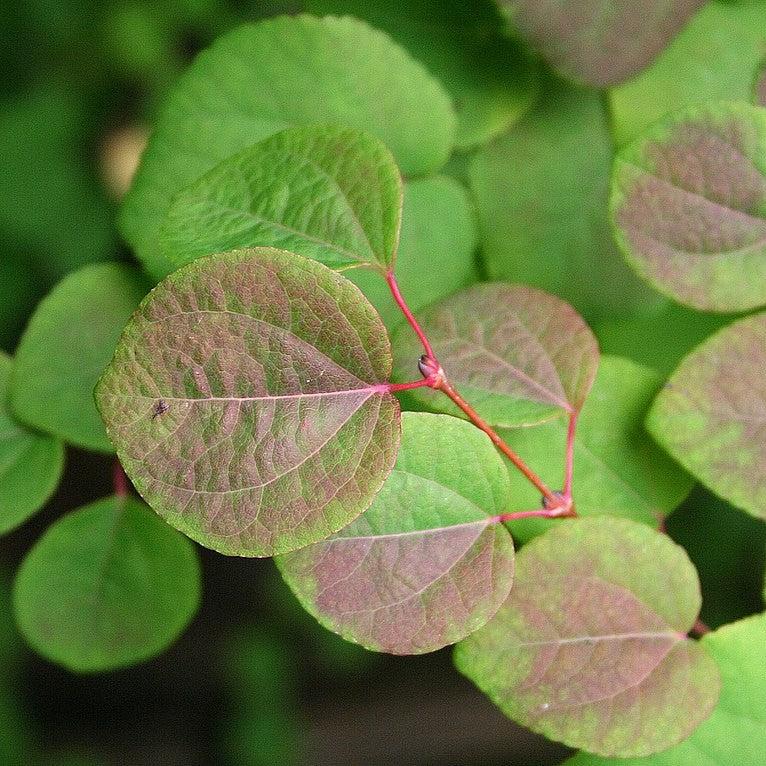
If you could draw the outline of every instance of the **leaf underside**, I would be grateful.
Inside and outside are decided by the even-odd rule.
[[[700,597],[696,572],[682,549],[664,535],[625,519],[603,518],[566,521],[526,545],[518,555],[515,582],[509,598],[490,622],[456,647],[456,665],[512,719],[548,737],[598,754],[625,757],[658,752],[684,739],[709,714],[717,699],[719,684],[716,666],[699,644],[684,637],[699,613]]]
[[[598,364],[598,348],[594,336],[573,308],[556,297],[526,286],[497,283],[486,283],[470,287],[422,311],[419,319],[450,381],[490,424],[511,427],[534,424],[580,409],[590,389]],[[403,379],[411,378],[420,352],[417,340],[408,327],[402,327],[394,336],[396,375]],[[416,396],[430,408],[454,414],[460,413],[444,396],[430,390],[419,389]]]
[[[745,103],[717,102],[678,113],[653,128],[618,154],[613,175],[612,211],[619,245],[636,271],[659,290],[682,303],[701,310],[720,311],[743,311],[766,304],[766,110]]]
[[[766,379],[766,313],[762,312],[731,324],[700,345],[683,360],[656,399],[647,420],[649,430],[665,449],[708,488],[728,501],[762,519],[766,519]]]
[[[450,416],[405,412],[402,421],[402,443],[395,466],[369,509],[358,519],[331,538],[277,559],[282,574],[305,608],[328,628],[368,648],[396,654],[412,654],[433,651],[461,639],[484,624],[506,598],[512,584],[514,555],[512,538],[503,525],[492,521],[504,509],[508,495],[508,477],[504,466],[488,437],[470,424]]]
[[[391,362],[388,338],[379,317],[355,286],[322,264],[285,251],[257,248],[198,259],[167,278],[145,299],[123,333],[114,358],[96,389],[97,403],[126,472],[147,502],[174,526],[207,547],[232,555],[267,556],[300,548],[332,534],[364,512],[393,466],[399,442],[399,408],[387,385]]]

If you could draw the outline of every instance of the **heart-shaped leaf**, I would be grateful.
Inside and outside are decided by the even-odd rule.
[[[471,403],[483,418],[493,425],[512,427],[538,423],[581,408],[595,376],[598,363],[598,347],[594,337],[579,315],[570,306],[554,296],[526,286],[492,283],[472,286],[421,312],[419,319],[450,381]],[[410,379],[421,351],[417,339],[408,327],[402,327],[394,336],[396,372],[402,379]],[[430,389],[419,389],[417,397],[430,408],[456,415],[461,413],[446,397]]]
[[[766,329],[766,313],[761,313],[735,322],[703,343],[683,360],[656,399],[648,417],[647,426],[656,439],[699,480],[721,497],[761,518],[766,519]]]
[[[589,322],[610,317],[650,313],[663,298],[645,284],[627,264],[614,243],[607,209],[613,149],[604,101],[600,94],[547,77],[539,104],[515,128],[479,150],[470,164],[469,176],[478,209],[483,259],[490,279],[523,283],[548,291],[571,303]]]
[[[305,608],[326,627],[370,649],[398,654],[414,654],[432,651],[459,640],[486,623],[509,594],[513,576],[513,542],[506,529],[493,518],[504,511],[508,498],[508,473],[488,437],[469,423],[449,416],[405,412],[402,421],[402,443],[395,466],[370,508],[358,519],[331,538],[277,559],[282,574]]]
[[[576,81],[599,87],[610,86],[628,79],[648,65],[700,7],[704,4],[704,0],[603,0],[595,3],[591,0],[558,0],[542,3],[537,0],[498,0],[509,18],[512,27],[526,39],[562,74]]]
[[[393,157],[379,139],[352,129],[332,126],[304,126],[280,132],[228,159],[175,196],[160,234],[168,257],[178,267],[203,255],[251,246],[274,246],[313,258],[335,269],[364,264],[385,272],[393,267],[398,243],[402,204],[402,182]]]
[[[574,448],[574,499],[578,516],[605,515],[626,517],[654,527],[682,501],[692,488],[693,478],[654,444],[644,429],[644,419],[654,396],[661,385],[660,375],[625,359],[603,356],[596,379],[578,420]],[[533,428],[502,430],[501,435],[550,487],[561,487],[564,475],[565,448],[568,424],[566,419],[560,418]],[[514,467],[510,472],[511,494],[515,508],[526,509],[539,507],[539,494]],[[560,521],[530,518],[513,522],[511,527],[516,539],[526,540]]]
[[[106,263],[87,266],[63,279],[37,307],[17,348],[12,378],[10,403],[16,417],[31,426],[56,435],[75,445],[89,449],[109,452],[113,450],[93,401],[93,389],[112,356],[121,331],[150,286],[138,269],[118,263]]]
[[[387,385],[391,362],[389,341],[380,319],[355,285],[322,264],[285,251],[259,248],[201,258],[171,275],[147,296],[123,333],[113,360],[96,388],[97,403],[124,468],[143,497],[168,522],[202,544],[229,555],[265,556],[286,552],[318,541],[351,522],[367,508],[394,464],[399,440],[399,408]]]
[[[0,351],[0,534],[7,532],[22,523],[45,504],[56,488],[64,466],[64,448],[60,440],[32,431],[16,421],[7,408],[8,386],[13,364],[11,359]]]
[[[199,565],[193,546],[139,502],[130,498],[108,497],[64,516],[51,526],[29,552],[18,570],[14,587],[14,604],[17,623],[26,640],[42,655],[77,672],[96,672],[127,666],[149,658],[165,649],[185,628],[198,608],[201,590]]]
[[[614,166],[611,207],[619,246],[638,273],[665,294],[697,309],[717,311],[742,311],[766,304],[766,110],[743,103],[718,102],[680,112],[656,126],[619,153]]]
[[[701,724],[687,740],[668,750],[645,758],[629,759],[605,759],[582,752],[565,762],[565,766],[704,766],[757,766],[766,762],[766,673],[766,615],[760,614],[726,626],[702,637],[701,643],[718,664],[722,682],[720,700],[708,719]]]
[[[649,68],[609,92],[611,124],[617,145],[621,146],[634,139],[660,119],[677,110],[715,100],[751,101],[754,72],[758,64],[763,60],[766,49],[766,4],[759,2],[707,2]]]
[[[384,141],[407,176],[426,174],[440,167],[450,155],[455,131],[455,116],[448,96],[426,71],[387,36],[352,18],[318,18],[303,16],[283,16],[240,27],[223,36],[199,56],[176,85],[159,117],[134,183],[122,210],[121,229],[151,273],[160,279],[173,268],[158,242],[159,229],[175,194],[227,158],[271,134],[291,126],[313,123],[336,123],[369,131]]]
[[[602,518],[565,521],[526,545],[517,556],[515,584],[507,601],[489,623],[456,647],[456,665],[512,719],[553,739],[603,755],[626,757],[660,752],[685,738],[708,716],[718,698],[719,680],[715,664],[699,644],[684,637],[695,621],[700,605],[699,583],[687,555],[665,535],[626,519]]]
[[[404,2],[381,2],[377,0],[308,0],[304,6],[316,15],[333,14],[348,14],[364,20],[387,33],[426,66],[452,96],[458,119],[456,144],[461,150],[485,143],[514,124],[538,96],[538,68],[533,60],[521,50],[520,44],[504,35],[496,3],[492,0],[474,0],[470,4],[457,0],[408,0]]]

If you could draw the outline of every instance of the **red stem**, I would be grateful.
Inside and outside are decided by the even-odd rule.
[[[555,518],[574,517],[576,514],[572,508],[567,509],[562,507],[556,508],[546,508],[531,510],[504,513],[493,518],[493,521],[499,523],[526,518]]]
[[[128,482],[127,477],[121,464],[119,459],[115,459],[113,467],[113,482],[114,494],[119,498],[126,498],[129,494]]]
[[[565,473],[563,494],[566,499],[571,500],[572,494],[573,473],[574,451],[574,444],[578,413],[574,411],[570,413],[566,441],[566,452]]]
[[[699,638],[711,632],[711,628],[699,619],[698,618],[690,631],[690,635],[694,637]]]
[[[430,358],[436,360],[435,355],[428,339],[409,308],[401,293],[395,276],[392,269],[385,274],[386,280],[392,295],[395,301],[422,344],[426,354]]]
[[[427,378],[422,378],[422,379],[415,381],[403,383],[391,383],[387,384],[387,390],[390,392],[404,391],[424,387],[433,387],[433,383],[431,379]]]

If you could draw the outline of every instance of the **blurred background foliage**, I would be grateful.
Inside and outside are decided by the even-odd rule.
[[[14,632],[9,607],[9,580],[30,543],[61,514],[110,492],[110,459],[70,448],[64,481],[44,512],[0,541],[0,763],[49,766],[238,764],[242,766],[374,764],[455,764],[479,766],[558,763],[569,751],[516,727],[453,670],[449,650],[422,657],[395,658],[369,653],[320,628],[283,585],[270,561],[228,559],[203,549],[204,605],[190,628],[169,652],[137,668],[91,677],[73,675],[31,654]],[[0,5],[0,231],[0,348],[11,354],[34,306],[62,276],[89,262],[132,259],[116,231],[116,212],[159,104],[178,74],[199,50],[237,23],[303,9],[302,3],[231,0],[21,0]],[[713,627],[760,610],[765,537],[764,525],[698,488],[667,522],[668,532],[686,547],[701,573],[704,600],[702,618]],[[592,302],[601,342],[611,353],[626,353],[667,373],[685,350],[728,321],[727,317],[705,315],[661,301],[636,317],[612,312],[587,285],[580,290],[563,272],[557,277],[564,298]],[[313,1],[307,8],[318,13],[351,10],[384,29],[439,75],[444,74],[459,108],[492,109],[451,71],[442,46],[464,45],[456,31],[467,17],[479,26],[495,22],[460,5],[438,17],[442,34],[431,39],[423,32],[428,3],[404,3],[406,24],[391,13],[391,3]],[[519,131],[496,140],[483,160],[491,165],[493,154],[525,156],[541,110],[601,110],[602,99],[593,92],[549,100],[560,84],[549,72],[541,78],[545,91]],[[587,162],[610,164],[598,143],[604,136],[563,135],[552,117],[545,117],[547,151],[554,151],[557,140],[570,141],[567,152],[589,152]],[[469,147],[477,129],[465,119],[458,149],[445,171],[468,183]],[[508,44],[467,50],[466,55],[502,56],[505,68],[526,73],[521,52]],[[644,291],[620,261],[606,279],[630,281],[625,290],[645,308]],[[493,238],[484,237],[488,257],[476,267],[483,276],[509,277],[492,257]],[[477,194],[499,195],[490,173],[476,181]],[[504,109],[523,115],[531,96],[514,96]],[[585,224],[583,239],[603,237],[604,221]],[[544,286],[551,274],[516,273],[515,278]],[[504,177],[499,190],[519,182]],[[496,237],[505,237],[502,218]]]

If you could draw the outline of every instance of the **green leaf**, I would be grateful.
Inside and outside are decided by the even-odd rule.
[[[766,5],[762,2],[746,2],[735,4],[708,2],[652,65],[633,79],[609,92],[613,132],[618,145],[623,145],[640,134],[656,121],[675,110],[713,100],[726,99],[751,102],[753,77],[757,66],[763,58],[766,44]]]
[[[484,143],[511,126],[532,106],[538,95],[538,68],[518,44],[502,34],[501,23],[495,3],[490,0],[481,0],[470,3],[448,0],[435,3],[430,0],[410,0],[406,2],[382,3],[377,0],[310,0],[305,4],[311,12],[319,14],[333,13],[353,15],[384,31],[426,66],[440,81],[451,95],[458,117],[456,145],[463,149]]]
[[[220,38],[198,57],[181,79],[163,109],[122,212],[121,229],[149,270],[159,278],[172,269],[157,242],[159,229],[174,195],[225,159],[273,133],[293,125],[322,122],[332,122],[369,131],[384,141],[407,176],[429,173],[443,164],[451,152],[456,120],[448,97],[424,69],[385,35],[356,20],[285,16],[237,28]]]
[[[475,252],[477,245],[475,213],[465,189],[451,178],[437,175],[431,178],[411,181],[405,185],[401,237],[396,263],[397,282],[411,309],[417,313],[424,307],[457,291],[478,280]],[[346,270],[343,275],[359,287],[380,314],[388,328],[392,329],[404,321],[403,315],[393,299],[387,285],[380,275],[369,269],[359,268]]]
[[[646,758],[628,759],[604,759],[585,753],[581,753],[566,761],[564,766],[733,766],[757,765],[766,762],[766,739],[763,735],[766,724],[766,676],[763,671],[766,666],[766,615],[757,615],[723,627],[703,637],[700,643],[718,663],[722,682],[720,700],[710,717],[700,725],[690,738],[671,749]]]
[[[12,360],[0,351],[0,534],[10,531],[22,523],[45,504],[56,489],[64,466],[64,446],[58,439],[32,431],[16,421],[7,408],[8,384],[13,365]]]
[[[766,110],[745,103],[717,102],[679,112],[656,125],[619,153],[614,164],[611,209],[619,246],[637,273],[666,295],[697,309],[722,312],[747,310],[766,304]]]
[[[637,278],[615,247],[607,213],[608,186],[612,159],[612,148],[602,96],[597,93],[550,80],[538,107],[507,134],[479,151],[470,167],[470,181],[478,206],[483,253],[489,278],[525,283],[552,292],[570,303],[589,320],[651,312],[662,299]]]
[[[766,107],[766,62],[761,62],[758,68],[755,81],[753,93],[754,102],[759,106]]]
[[[687,496],[694,480],[654,444],[644,429],[644,418],[654,396],[661,385],[661,377],[647,368],[617,357],[602,357],[597,376],[578,420],[574,448],[574,497],[577,513],[582,516],[597,515],[622,516],[654,527]],[[501,435],[549,487],[561,487],[564,475],[566,438],[568,419],[560,418],[540,426],[503,431]],[[530,509],[540,507],[540,495],[514,467],[509,466],[514,509]],[[515,538],[525,540],[557,524],[558,520],[532,518],[513,522],[511,528]]]
[[[402,445],[394,468],[367,512],[332,538],[276,559],[281,573],[304,607],[327,628],[370,649],[397,654],[417,654],[433,651],[461,639],[486,623],[507,597],[513,580],[513,542],[506,529],[493,518],[503,512],[508,498],[508,473],[488,437],[469,423],[443,415],[404,413],[402,420]]]
[[[383,273],[394,267],[402,214],[402,181],[392,155],[376,137],[351,129],[332,126],[304,126],[280,132],[222,162],[211,171],[175,196],[159,235],[168,258],[178,267],[203,255],[251,246],[272,246],[293,251],[337,269],[355,265],[368,265]]]
[[[14,607],[17,624],[28,643],[43,656],[76,672],[95,672],[124,667],[147,659],[164,650],[186,627],[198,608],[201,590],[199,565],[193,546],[139,502],[131,498],[108,497],[66,515],[51,526],[29,552],[18,570],[14,586]]]
[[[381,320],[356,287],[322,264],[285,251],[257,248],[198,259],[170,276],[147,296],[125,329],[113,359],[96,388],[97,403],[124,468],[143,497],[168,522],[207,547],[232,555],[265,556],[287,552],[318,541],[343,527],[366,510],[394,464],[399,440],[399,407],[388,386],[391,362],[389,341]]]
[[[648,416],[647,427],[660,444],[706,486],[724,499],[762,519],[766,518],[766,425],[763,414],[766,409],[766,313],[760,313],[737,321],[708,339],[683,360],[656,399]]]
[[[647,66],[679,31],[705,0],[603,0],[595,3],[591,0],[558,0],[542,3],[537,0],[497,0],[509,17],[511,28],[527,40],[556,69],[564,76],[578,82],[598,87],[605,87],[627,80]]]
[[[419,313],[419,320],[449,380],[489,424],[510,427],[535,424],[581,408],[596,374],[599,353],[595,338],[578,314],[567,304],[551,295],[526,286],[486,283],[470,287]],[[419,342],[408,326],[403,326],[394,335],[396,374],[403,380],[411,379],[421,352]],[[412,392],[428,408],[453,414],[463,414],[440,392],[422,388]]]
[[[11,383],[10,404],[15,415],[28,425],[53,434],[83,448],[107,452],[113,451],[96,408],[93,396],[94,386],[111,358],[122,329],[149,287],[143,276],[136,268],[116,263],[89,265],[63,279],[37,307],[18,346]]]
[[[456,647],[456,665],[512,719],[550,738],[603,755],[629,757],[661,751],[684,739],[708,716],[718,698],[719,682],[715,664],[699,644],[684,637],[694,623],[701,603],[695,570],[684,552],[665,535],[621,518],[566,520],[523,547],[517,557],[515,582],[510,596],[490,622]]]

